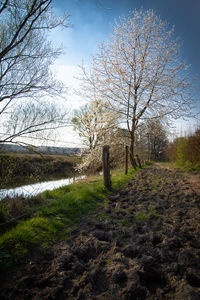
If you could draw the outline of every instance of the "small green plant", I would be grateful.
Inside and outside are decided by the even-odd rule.
[[[146,161],[146,162],[145,166],[149,166],[153,165],[153,162],[149,161]]]
[[[107,259],[106,262],[107,265],[111,264],[111,259]]]
[[[147,220],[149,216],[147,215],[149,214],[145,214],[145,213],[141,211],[142,212],[137,212],[139,213],[135,214],[135,219],[136,221],[143,220]]]
[[[157,213],[155,212],[157,211],[152,210],[150,212],[149,210],[148,216],[152,216],[151,215],[156,217],[159,218],[163,218],[163,216]]]
[[[135,215],[135,219],[136,221],[143,220],[148,220],[150,216],[154,216],[158,218],[162,218],[162,215],[157,214],[154,210],[149,211],[148,213],[146,213],[142,211],[141,211],[136,214]]]
[[[98,214],[97,219],[101,221],[102,220],[106,221],[109,217],[109,215],[105,212],[106,213]],[[100,204],[100,206],[101,206],[101,205]]]
[[[127,225],[131,222],[127,219],[124,219],[120,221],[121,225]]]

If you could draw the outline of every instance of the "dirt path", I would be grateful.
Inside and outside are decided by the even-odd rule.
[[[182,175],[191,185],[190,184],[191,189],[193,189],[196,193],[200,195],[200,170],[190,173],[182,172],[179,170],[172,167],[168,166],[167,167],[161,163],[156,163],[155,166],[159,168],[162,168],[167,169],[173,172],[175,172]]]
[[[115,196],[111,196],[99,213],[82,220],[73,231],[68,241],[55,245],[49,254],[37,254],[24,266],[24,270],[18,273],[12,282],[4,286],[0,293],[1,299],[32,299],[36,300],[43,299],[115,300],[163,299],[194,300],[200,300],[200,197],[189,181],[179,173],[156,166],[141,170],[127,187],[122,190]]]

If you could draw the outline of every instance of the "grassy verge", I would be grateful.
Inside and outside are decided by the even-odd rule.
[[[95,212],[99,206],[103,205],[104,200],[109,194],[113,193],[127,184],[135,174],[135,170],[131,169],[126,177],[123,171],[114,171],[112,175],[112,191],[105,188],[103,184],[102,176],[91,177],[86,180],[57,189],[53,191],[47,191],[40,195],[40,202],[46,204],[42,207],[36,207],[34,214],[27,219],[19,222],[15,227],[0,236],[0,270],[3,272],[25,259],[35,247],[39,247],[48,250],[51,244],[59,240],[63,240],[67,239],[67,234],[80,217]]]
[[[183,172],[189,173],[191,172],[200,171],[200,163],[195,164],[197,165],[193,165],[189,162],[184,163],[186,164],[180,164],[177,162],[162,162],[163,165],[167,166],[172,167],[179,170]]]

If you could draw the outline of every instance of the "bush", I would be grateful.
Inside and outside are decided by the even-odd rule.
[[[165,154],[169,161],[175,162],[177,159],[177,151],[179,140],[178,138],[176,139],[171,143],[168,144],[165,150]]]
[[[187,169],[199,169],[200,163],[200,130],[196,130],[196,132],[186,137],[182,137],[175,140],[167,146],[166,151],[167,156],[170,161],[176,162],[178,166],[183,167]]]

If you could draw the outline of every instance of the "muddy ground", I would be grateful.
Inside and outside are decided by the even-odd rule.
[[[114,300],[165,299],[196,300],[200,299],[200,197],[194,185],[178,172],[154,166],[140,171],[128,186],[109,198],[105,205],[95,214],[82,220],[73,230],[69,239],[65,242],[55,245],[49,254],[43,254],[37,251],[33,257],[15,277],[10,283],[5,283],[0,293],[0,299],[32,299],[36,300],[43,299],[69,299],[86,300],[95,299]]]

